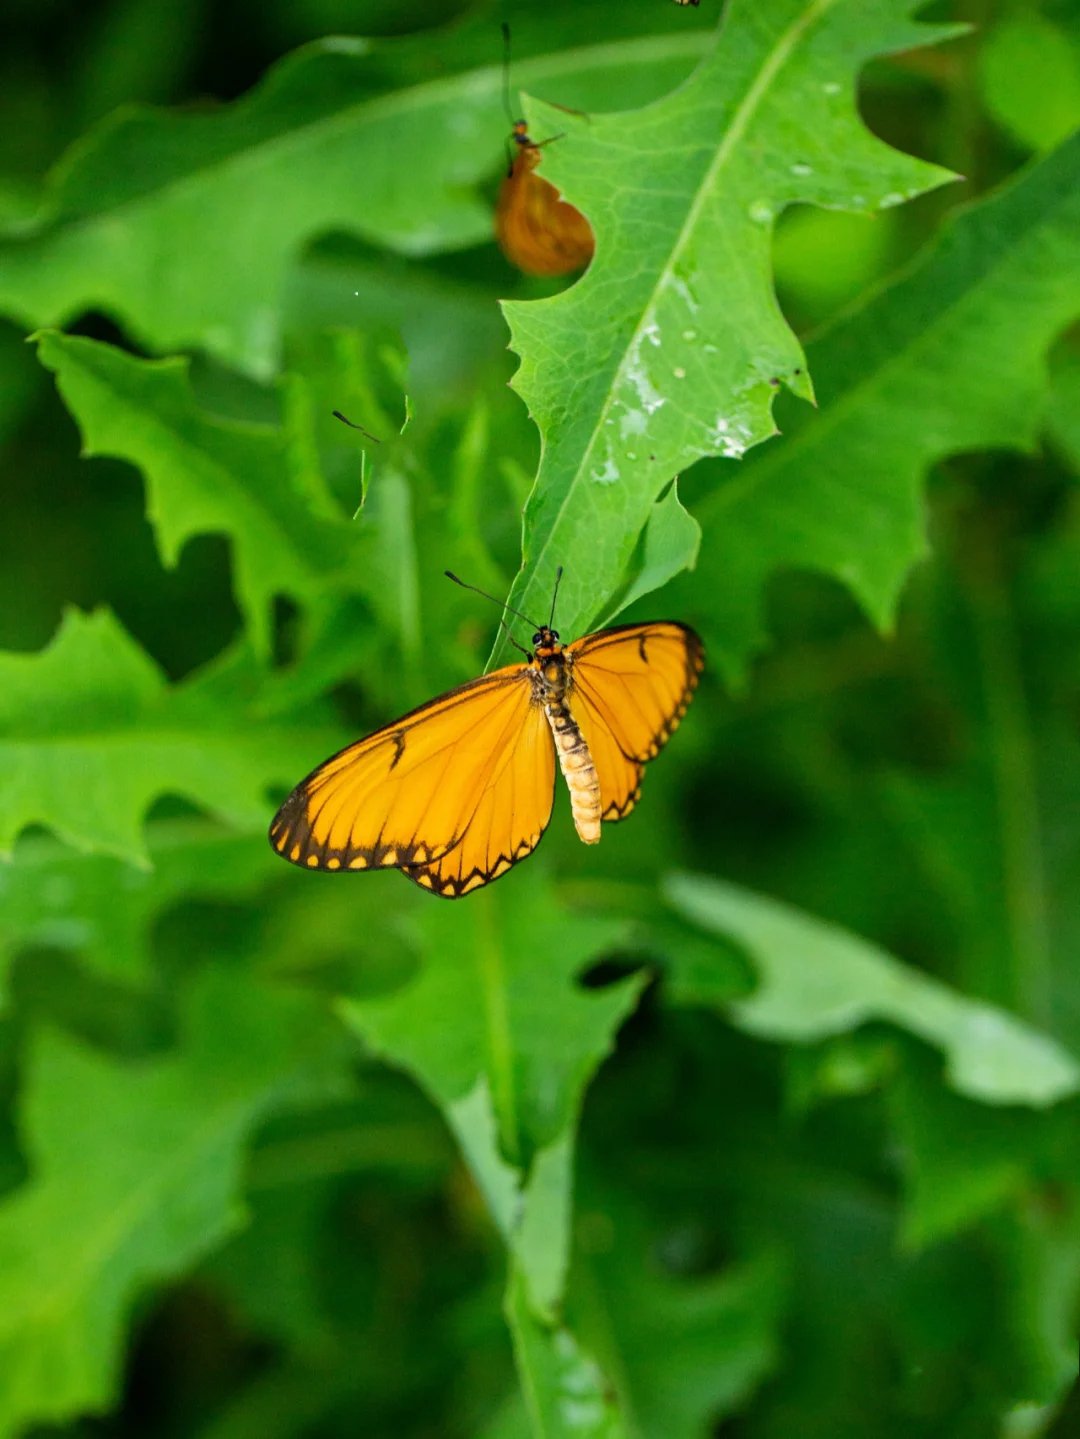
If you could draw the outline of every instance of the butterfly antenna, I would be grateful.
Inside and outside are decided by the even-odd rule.
[[[530,623],[523,615],[492,596],[472,585],[466,583],[447,569],[444,574],[461,587],[474,592],[490,600],[502,608],[510,608],[511,612]],[[499,625],[504,629],[511,644],[528,659],[532,658],[531,652],[518,642],[505,620],[500,616]]]
[[[563,567],[560,565],[557,569],[551,609],[551,615],[548,628],[553,629],[557,596],[563,573]]]
[[[500,625],[505,631],[508,639],[512,646],[525,656],[526,660],[532,660],[532,653],[516,639],[506,622],[500,617]]]
[[[332,413],[334,417],[351,428],[360,432],[367,438],[375,443],[382,443],[379,439],[373,435],[360,425],[350,420],[341,411],[335,410]]]
[[[542,628],[532,620],[506,602],[501,600],[477,587],[462,580],[451,571],[447,570],[443,573],[452,581],[461,587],[476,593],[499,606],[501,610],[510,612],[537,630]]]
[[[516,136],[519,124],[524,125],[524,121],[518,121],[515,117],[511,102],[510,78],[511,44],[509,25],[504,21],[501,26],[503,38],[502,91],[503,106],[510,126],[510,137],[506,139],[507,178],[513,174],[515,156],[512,137]]]
[[[509,25],[504,21],[501,26],[503,41],[502,91],[504,108],[512,130],[517,123],[511,104],[510,73],[511,53],[511,42]]]

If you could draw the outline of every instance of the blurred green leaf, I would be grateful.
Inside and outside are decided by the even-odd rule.
[[[37,394],[41,383],[40,371],[36,375],[31,355],[22,340],[12,328],[5,325],[0,330],[0,447],[5,446],[13,432],[25,421],[26,413]]]
[[[241,705],[224,710],[217,695],[199,678],[170,690],[157,667],[106,611],[87,616],[71,610],[50,646],[39,654],[0,653],[0,763],[5,771],[4,801],[0,815],[0,855],[10,855],[13,841],[28,824],[44,824],[69,844],[143,864],[148,861],[142,827],[149,805],[161,794],[178,794],[202,806],[228,824],[260,836],[268,817],[267,789],[293,782],[306,754],[333,750],[336,733],[327,726],[266,723],[253,734]]]
[[[562,1325],[545,1323],[537,1317],[530,1303],[528,1282],[514,1269],[511,1273],[504,1307],[514,1340],[525,1405],[534,1439],[622,1439],[628,1436],[615,1401],[599,1368],[581,1349],[571,1332]]]
[[[803,205],[786,210],[778,222],[772,256],[781,307],[799,333],[818,317],[831,318],[841,306],[854,302],[889,266],[902,214],[894,209],[859,215]]]
[[[1054,1405],[1077,1380],[1076,1317],[1080,1283],[1080,1222],[1074,1194],[1049,1190],[1024,1205],[1016,1217],[1001,1224],[1001,1242],[1005,1255],[1004,1278],[1016,1300],[1011,1338],[1029,1376],[1027,1398],[1038,1405]]]
[[[46,334],[38,340],[41,361],[56,373],[60,393],[81,427],[85,456],[108,454],[137,465],[146,477],[148,515],[153,523],[163,563],[173,567],[185,542],[196,534],[225,533],[231,540],[235,566],[235,593],[258,653],[265,656],[271,643],[271,604],[277,593],[309,600],[362,572],[365,536],[335,508],[318,468],[304,452],[303,439],[284,430],[227,421],[200,410],[191,391],[185,360],[147,362],[91,340]]]
[[[338,1363],[328,1370],[299,1358],[274,1368],[245,1384],[199,1431],[200,1439],[292,1439],[303,1427],[327,1422],[341,1406],[350,1389],[347,1367]]]
[[[149,979],[152,928],[163,911],[182,900],[227,896],[232,902],[250,897],[278,867],[277,858],[259,836],[224,834],[204,821],[175,820],[155,822],[147,838],[151,868],[137,867],[106,854],[90,855],[71,850],[49,837],[28,837],[19,844],[12,864],[0,868],[0,974],[16,950],[32,946],[47,946],[75,953],[102,977],[142,987]]]
[[[544,173],[588,218],[597,238],[596,254],[582,280],[551,300],[504,303],[513,348],[522,359],[514,383],[542,433],[542,461],[524,519],[524,562],[509,599],[524,614],[542,614],[559,564],[568,572],[560,595],[562,626],[573,635],[589,628],[622,583],[635,545],[658,495],[674,473],[705,454],[735,458],[775,433],[771,402],[781,382],[804,399],[813,398],[800,345],[777,310],[768,263],[774,219],[788,205],[808,203],[861,210],[897,203],[950,178],[948,172],[888,148],[865,128],[855,108],[858,69],[870,56],[939,39],[952,31],[910,22],[911,0],[894,0],[874,7],[779,0],[766,9],[737,1],[729,6],[717,42],[690,80],[663,100],[635,114],[576,119],[535,104],[527,114],[534,135],[564,130],[567,141],[544,154]],[[499,639],[491,663],[510,659],[508,641]],[[566,374],[574,376],[573,399],[567,401]]]
[[[1045,1134],[1030,1110],[1003,1109],[975,1103],[941,1087],[936,1076],[910,1060],[901,1066],[890,1095],[897,1135],[903,1150],[902,1166],[906,1187],[904,1240],[914,1246],[933,1243],[968,1226],[985,1215],[1004,1208],[1007,1202],[1028,1190],[1033,1153],[1045,1143]]]
[[[934,461],[966,449],[1033,448],[1047,407],[1045,354],[1055,336],[1080,313],[1080,135],[995,195],[963,211],[916,261],[891,284],[819,336],[807,350],[820,408],[812,415],[792,410],[785,418],[785,437],[728,478],[697,510],[711,567],[686,587],[699,599],[715,567],[725,575],[723,590],[709,595],[714,624],[706,634],[710,655],[733,682],[743,678],[748,657],[766,643],[763,612],[766,581],[782,565],[817,569],[845,583],[879,627],[890,627],[901,586],[915,561],[926,554],[926,523],[920,491],[926,470]]]
[[[778,1331],[785,1290],[782,1266],[773,1254],[704,1274],[679,1274],[663,1261],[660,1245],[647,1229],[639,1200],[588,1185],[582,1199],[567,1318],[610,1376],[624,1412],[627,1439],[696,1439],[713,1431],[722,1416],[737,1411],[779,1362]],[[669,1247],[677,1252],[679,1236],[668,1231]]]
[[[496,32],[491,26],[491,62],[482,68],[406,83],[417,53],[430,55],[431,37],[415,43],[339,37],[312,44],[281,61],[249,95],[211,115],[177,115],[132,107],[115,113],[60,161],[36,224],[23,223],[0,248],[0,309],[29,326],[60,325],[90,308],[106,311],[152,351],[202,346],[229,364],[266,380],[278,370],[281,345],[280,303],[287,271],[311,239],[338,230],[413,256],[478,244],[492,236],[491,210],[477,189],[505,163],[502,137],[507,133]],[[698,35],[674,33],[545,56],[514,66],[518,84],[545,86],[571,84],[592,103],[643,100],[682,78],[702,44]],[[458,50],[445,51],[451,68]]]
[[[1027,149],[1040,152],[1052,149],[1080,126],[1080,42],[1046,16],[1019,11],[1002,19],[987,32],[979,54],[979,75],[984,100],[993,118]]]
[[[611,1046],[617,1028],[636,1003],[644,978],[636,974],[597,991],[581,989],[577,980],[587,964],[617,942],[624,923],[565,910],[535,874],[529,880],[508,878],[495,890],[482,890],[469,905],[426,905],[417,916],[416,945],[427,958],[415,979],[388,996],[345,1002],[342,1012],[349,1023],[376,1052],[413,1075],[442,1109],[456,1135],[498,1228],[517,1256],[539,1312],[550,1313],[561,1298],[569,1239],[572,1140],[584,1087]],[[507,943],[509,915],[516,943]]]
[[[956,512],[941,537],[954,556],[953,567],[925,588],[924,614],[948,645],[936,659],[963,739],[963,751],[944,773],[893,773],[881,789],[901,842],[916,857],[928,895],[938,895],[955,933],[955,971],[964,986],[995,1002],[1015,1008],[1077,1053],[1080,1048],[1080,991],[1072,958],[1080,941],[1075,900],[1080,869],[1080,758],[1075,725],[1075,579],[1080,531],[1071,482],[1062,476],[1068,499],[1052,531],[1037,544],[1000,547],[994,543],[995,513],[959,493]]]
[[[700,928],[732,939],[746,949],[759,972],[759,986],[749,998],[730,1002],[724,1012],[743,1030],[767,1038],[802,1041],[844,1031],[876,1019],[893,1023],[942,1050],[947,1080],[958,1092],[983,1103],[1049,1105],[1080,1089],[1080,1067],[1057,1043],[1004,1012],[952,991],[935,979],[919,974],[864,940],[789,907],[717,880],[695,875],[673,875],[664,888],[673,906]],[[699,997],[697,984],[680,982],[678,956],[673,956],[669,988],[676,1003],[694,1003]]]
[[[289,274],[283,303],[287,352],[293,335],[309,330],[353,328],[366,333],[383,333],[391,329],[401,334],[408,354],[409,386],[421,407],[434,410],[436,401],[453,409],[476,401],[479,393],[490,403],[486,390],[477,391],[477,378],[503,362],[505,327],[487,284],[434,270],[421,260],[394,255],[336,237],[313,247]],[[290,368],[304,372],[294,358]],[[334,407],[345,408],[338,397]]]
[[[1080,475],[1080,351],[1070,348],[1055,356],[1052,366],[1051,404],[1048,419],[1050,434],[1063,451],[1075,474]]]
[[[186,998],[182,1046],[175,1056],[150,1064],[120,1064],[56,1034],[41,1035],[32,1047],[23,1102],[23,1126],[33,1177],[0,1211],[0,1433],[15,1436],[29,1421],[57,1421],[111,1404],[119,1384],[123,1322],[133,1300],[147,1285],[181,1272],[238,1225],[237,1196],[243,1144],[257,1118],[319,1060],[331,1031],[323,1012],[300,996],[260,990],[244,980],[208,970]]]
[[[194,60],[201,31],[206,23],[205,0],[185,0],[181,5],[172,0],[117,0],[98,17],[90,41],[80,59],[82,63],[78,84],[81,128],[97,120],[117,106],[137,100],[154,102],[172,98],[178,81]]]
[[[364,1070],[355,1093],[283,1112],[264,1124],[252,1148],[247,1168],[247,1225],[199,1269],[200,1278],[223,1291],[228,1303],[241,1309],[258,1334],[300,1356],[314,1374],[341,1369],[344,1387],[375,1394],[380,1388],[379,1336],[388,1323],[430,1328],[444,1317],[453,1322],[439,1250],[449,1236],[446,1224],[425,1224],[453,1166],[452,1144],[439,1117],[423,1097],[390,1071]],[[442,1355],[417,1363],[413,1379],[419,1388],[427,1371],[439,1369]],[[403,1269],[415,1281],[402,1287]],[[382,1380],[392,1396],[393,1376]]]

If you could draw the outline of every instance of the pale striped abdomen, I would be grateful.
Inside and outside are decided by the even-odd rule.
[[[559,700],[549,700],[544,707],[552,731],[561,769],[569,789],[573,819],[580,839],[587,844],[598,843],[601,837],[601,812],[600,783],[593,760],[581,730],[565,705]]]

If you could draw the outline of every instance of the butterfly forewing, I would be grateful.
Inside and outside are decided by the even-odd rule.
[[[318,767],[290,794],[271,824],[270,841],[282,856],[303,867],[332,870],[401,867],[436,861],[462,843],[494,782],[493,777],[506,771],[523,736],[538,721],[546,728],[542,709],[534,703],[530,673],[525,665],[513,665],[453,690],[347,748]],[[505,820],[500,853],[536,832],[535,804],[531,813],[491,815],[492,825]],[[550,775],[541,831],[550,812],[554,771]]]

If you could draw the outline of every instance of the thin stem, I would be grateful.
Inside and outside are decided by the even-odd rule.
[[[491,896],[481,894],[473,897],[476,916],[475,930],[476,950],[488,1035],[488,1045],[491,1067],[492,1098],[500,1134],[508,1160],[515,1164],[520,1162],[522,1150],[518,1121],[514,1077],[514,1049],[507,1002],[507,985],[502,944],[495,921]]]
[[[986,710],[988,746],[999,815],[1005,911],[1012,969],[1012,1000],[1021,1013],[1045,1026],[1050,1019],[1051,963],[1044,871],[1037,804],[1037,778],[1015,626],[1004,581],[999,575],[987,574],[970,592]]]

